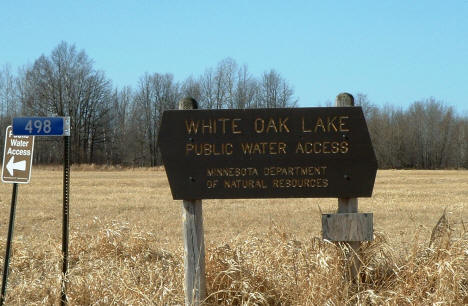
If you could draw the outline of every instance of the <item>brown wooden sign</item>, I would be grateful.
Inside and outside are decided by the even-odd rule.
[[[31,171],[34,143],[34,136],[16,136],[12,134],[12,127],[8,125],[5,135],[5,142],[3,159],[2,170],[2,181],[6,183],[29,183]]]
[[[173,110],[164,112],[158,141],[172,193],[174,199],[254,198],[332,197],[371,197],[377,168],[376,158],[361,107],[326,107],[317,108],[259,109],[237,110]]]

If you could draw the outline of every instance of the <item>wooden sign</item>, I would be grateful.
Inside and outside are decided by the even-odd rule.
[[[245,110],[173,110],[164,112],[158,141],[173,197],[175,199],[252,198],[334,197],[371,197],[377,169],[376,159],[361,107],[327,107],[320,108],[249,109]]]
[[[12,127],[8,125],[5,135],[5,142],[3,159],[2,170],[2,181],[6,183],[29,183],[31,171],[34,143],[34,136],[16,136],[12,134]]]

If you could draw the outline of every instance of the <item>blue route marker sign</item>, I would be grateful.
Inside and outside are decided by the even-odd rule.
[[[37,136],[70,136],[70,117],[17,117],[13,118],[13,122],[12,127],[13,131],[13,135],[18,136],[18,135]]]

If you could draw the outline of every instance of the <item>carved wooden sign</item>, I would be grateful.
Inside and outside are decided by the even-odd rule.
[[[253,198],[358,197],[371,197],[377,169],[376,159],[361,107],[322,107],[313,108],[252,109],[242,110],[172,110],[164,112],[158,141],[173,197],[175,199]]]

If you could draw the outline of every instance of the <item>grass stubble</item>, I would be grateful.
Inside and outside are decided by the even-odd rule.
[[[468,233],[467,229],[468,171],[401,171],[387,170],[378,172],[373,197],[360,199],[360,211],[374,212],[375,240],[362,244],[360,258],[362,265],[359,282],[353,282],[347,277],[350,267],[346,260],[347,246],[322,241],[320,230],[320,211],[330,212],[336,209],[336,199],[310,199],[218,200],[204,201],[204,218],[206,253],[207,305],[221,304],[302,305],[386,304],[391,305],[468,304]],[[160,169],[129,169],[74,167],[71,172],[70,263],[68,279],[68,294],[71,305],[171,305],[184,303],[183,282],[184,269],[181,230],[181,204],[172,200],[164,171]],[[59,168],[34,168],[30,185],[19,185],[16,221],[6,301],[7,305],[57,305],[60,298],[62,173]],[[2,184],[0,188],[0,242],[1,270],[3,266],[12,185]]]

